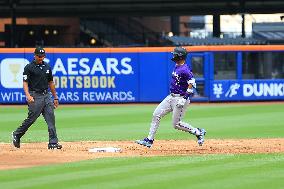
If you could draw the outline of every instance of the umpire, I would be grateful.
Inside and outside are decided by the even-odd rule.
[[[34,60],[25,66],[23,76],[23,87],[26,97],[28,105],[28,117],[23,121],[22,125],[15,130],[12,134],[13,145],[17,148],[20,148],[20,139],[41,114],[42,114],[48,126],[49,140],[48,149],[60,149],[63,147],[58,142],[55,125],[55,121],[54,108],[57,108],[59,104],[58,101],[58,97],[56,93],[51,67],[47,63],[43,61],[45,57],[45,51],[42,47],[37,47],[34,52]],[[48,86],[54,98],[53,103],[51,97],[48,91]]]

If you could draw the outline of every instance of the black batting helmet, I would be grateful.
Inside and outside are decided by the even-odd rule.
[[[187,56],[188,53],[187,52],[185,48],[183,47],[176,47],[173,52],[171,52],[173,55],[174,56],[170,59],[175,62],[181,60],[185,60]]]

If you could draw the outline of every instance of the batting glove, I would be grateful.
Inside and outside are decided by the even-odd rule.
[[[177,104],[175,105],[179,108],[182,108],[185,104],[186,103],[186,99],[182,98],[181,98],[177,100]]]
[[[187,91],[187,93],[191,94],[195,93],[194,92],[193,88],[188,88]]]

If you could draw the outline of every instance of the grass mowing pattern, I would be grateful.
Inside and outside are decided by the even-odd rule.
[[[129,188],[182,189],[186,188],[195,189],[242,189],[246,188],[255,189],[282,189],[284,185],[284,154],[265,154],[231,155],[222,155],[183,156],[171,157],[133,158],[109,158],[73,163],[22,169],[0,171],[0,189],[47,189],[54,188],[67,189],[121,188],[125,189]],[[58,134],[61,140],[66,141],[91,140],[133,140],[147,135],[151,118],[155,105],[126,105],[116,106],[76,107],[61,106],[56,112]],[[195,126],[207,128],[208,133],[207,138],[267,138],[284,137],[284,108],[283,104],[247,104],[243,105],[235,104],[205,105],[194,105],[190,107],[185,119]],[[10,133],[19,125],[26,115],[26,107],[0,107],[0,142],[10,142]],[[156,139],[186,139],[191,138],[188,134],[174,130],[171,125],[171,116],[166,116],[162,121]],[[46,127],[43,118],[39,118],[23,138],[23,142],[48,141]]]
[[[284,154],[255,154],[253,155],[217,155],[195,156],[162,157],[142,158],[107,158],[68,164],[38,167],[34,168],[23,169],[3,171],[0,172],[0,186],[4,189],[48,189],[52,188],[85,189],[92,189],[97,188],[104,189],[115,188],[128,189],[132,188],[139,189],[151,188],[160,189],[175,188],[205,189],[212,188],[224,189],[228,188],[233,189],[241,189],[245,188],[258,189],[265,189],[269,188],[278,189],[283,188],[284,184],[283,176],[284,174]]]
[[[124,105],[84,107],[78,107],[62,106],[56,110],[56,121],[59,138],[62,141],[99,140],[133,140],[142,138],[147,136],[150,124],[152,113],[157,105],[141,105]],[[190,123],[194,126],[207,129],[207,138],[271,138],[284,137],[284,108],[283,104],[221,104],[209,105],[207,104],[197,105],[192,104],[189,108],[184,120]],[[23,107],[1,107],[0,112],[0,142],[10,142],[10,133],[18,127],[25,118],[27,114],[27,109],[24,105]],[[171,114],[161,120],[161,125],[157,133],[156,139],[191,139],[192,136],[174,129],[171,124]],[[40,117],[23,138],[22,142],[33,142],[48,141],[47,127],[42,117]]]

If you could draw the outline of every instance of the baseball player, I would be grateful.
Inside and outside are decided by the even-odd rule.
[[[172,120],[172,124],[174,128],[183,131],[187,132],[196,136],[197,137],[197,141],[200,146],[204,143],[204,137],[206,133],[205,129],[196,128],[189,124],[182,121],[186,110],[190,102],[190,97],[192,97],[194,90],[196,86],[195,80],[192,72],[189,68],[186,63],[187,52],[185,48],[181,47],[176,47],[172,53],[173,56],[171,60],[176,64],[174,69],[172,75],[170,86],[170,93],[156,108],[153,114],[150,130],[147,138],[140,140],[136,140],[135,142],[141,145],[145,146],[149,148],[153,145],[155,135],[159,126],[161,118],[167,114],[173,111]]]
[[[49,140],[48,149],[60,149],[63,147],[58,142],[58,140],[55,125],[55,121],[54,108],[57,108],[59,104],[58,102],[58,98],[53,80],[53,77],[51,68],[48,64],[43,61],[45,57],[45,51],[42,47],[37,47],[34,52],[34,60],[29,64],[25,66],[23,76],[23,86],[25,94],[27,99],[28,105],[28,117],[22,122],[21,126],[16,129],[12,134],[12,143],[15,148],[20,148],[20,139],[26,132],[32,124],[36,121],[38,117],[42,114],[48,126]],[[50,88],[51,92],[54,97],[53,102],[48,92],[48,87]]]

